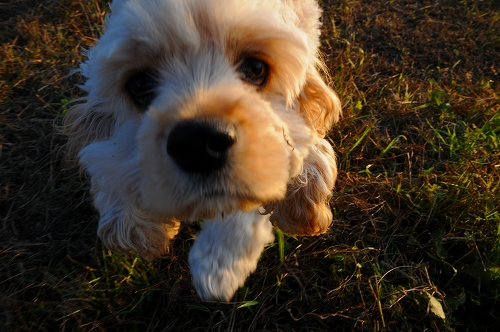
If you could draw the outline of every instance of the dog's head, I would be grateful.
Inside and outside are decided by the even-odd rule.
[[[271,210],[290,194],[296,195],[300,188],[309,186],[313,180],[303,178],[312,174],[311,167],[316,169],[317,181],[327,182],[327,191],[331,189],[335,180],[335,164],[331,148],[315,148],[340,113],[340,105],[337,97],[323,81],[318,72],[319,17],[320,11],[315,1],[309,0],[115,0],[102,37],[88,53],[88,60],[81,65],[81,72],[87,80],[83,86],[88,95],[68,112],[65,121],[70,153],[76,154],[93,179],[94,192],[104,192],[146,213],[191,220],[211,217],[216,213],[247,210],[266,205]],[[287,212],[281,207],[280,217],[286,224]],[[294,231],[292,226],[291,233],[316,233],[320,231]],[[318,202],[308,204],[326,204],[324,194]],[[318,151],[326,153],[329,157],[318,157]]]

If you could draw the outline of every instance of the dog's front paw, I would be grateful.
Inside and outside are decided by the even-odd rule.
[[[227,302],[231,299],[239,287],[243,285],[247,275],[255,269],[255,267],[247,269],[247,273],[245,274],[238,270],[237,263],[233,261],[223,261],[227,257],[220,259],[209,257],[200,256],[201,252],[195,254],[190,254],[190,261],[191,269],[193,280],[193,284],[199,297],[206,302],[211,300]],[[200,248],[192,248],[196,250]]]
[[[228,216],[205,222],[203,228],[191,250],[189,260],[194,286],[200,298],[205,301],[210,300],[229,301],[239,287],[243,285],[248,275],[256,269],[257,263],[266,243],[272,242],[274,238],[272,231],[272,226],[267,216],[260,215],[258,211],[246,212],[236,212]]]

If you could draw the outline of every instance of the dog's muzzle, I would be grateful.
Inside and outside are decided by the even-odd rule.
[[[167,152],[170,156],[181,169],[188,173],[209,174],[224,167],[227,161],[230,149],[236,141],[236,131],[233,125],[223,122],[222,120],[208,118],[210,119],[194,119],[186,120],[177,124],[172,130],[167,141]]]

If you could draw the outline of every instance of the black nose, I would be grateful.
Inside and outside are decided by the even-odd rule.
[[[200,173],[207,174],[222,168],[226,163],[228,156],[229,150],[236,140],[234,127],[218,119],[195,119],[184,121],[176,125],[172,130],[168,138],[167,145],[167,152],[173,159],[180,168],[189,173]]]

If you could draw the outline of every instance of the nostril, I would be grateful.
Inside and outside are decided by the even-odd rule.
[[[195,119],[184,121],[176,125],[172,130],[168,138],[167,145],[167,152],[181,169],[187,172],[194,173],[204,173],[206,174],[223,167],[226,163],[231,146],[236,142],[235,130],[233,126],[217,119]]]
[[[227,132],[220,132],[208,138],[208,140],[206,143],[206,148],[207,152],[215,157],[217,157],[224,153],[226,153],[229,148],[234,144],[234,136]]]

